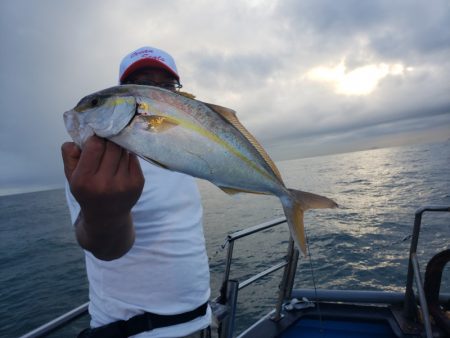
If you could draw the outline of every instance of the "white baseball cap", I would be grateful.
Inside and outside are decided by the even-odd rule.
[[[161,68],[166,70],[170,73],[179,81],[179,77],[175,62],[173,58],[169,54],[162,50],[156,48],[150,47],[142,47],[134,51],[124,57],[120,65],[119,72],[119,83],[122,83],[125,78],[135,71],[140,68],[147,67],[152,67]]]

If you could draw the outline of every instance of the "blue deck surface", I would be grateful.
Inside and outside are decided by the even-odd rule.
[[[320,320],[303,318],[283,333],[280,337],[285,338],[299,338],[303,337],[314,338],[390,338],[396,338],[389,325],[385,322],[355,322],[336,320]]]

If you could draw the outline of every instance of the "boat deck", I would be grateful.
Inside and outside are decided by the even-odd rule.
[[[308,337],[312,338],[316,337],[351,338],[388,338],[411,337],[411,335],[405,336],[396,321],[392,311],[387,306],[328,303],[315,303],[316,307],[294,311],[287,311],[283,312],[283,316],[278,322],[271,319],[274,313],[273,311],[238,336],[239,338],[274,337],[290,338],[297,337]]]

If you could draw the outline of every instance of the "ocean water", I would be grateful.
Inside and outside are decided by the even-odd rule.
[[[340,209],[310,211],[304,216],[311,257],[301,259],[298,266],[296,286],[339,289],[404,290],[408,254],[415,209],[425,205],[450,205],[450,142],[390,148],[278,162],[278,166],[287,186],[321,194],[332,198],[340,205]],[[0,337],[17,337],[87,301],[87,281],[85,275],[83,253],[76,243],[66,207],[63,189],[0,197]],[[254,225],[283,216],[281,205],[276,197],[245,194],[230,197],[208,182],[199,181],[204,207],[204,226],[210,263],[212,297],[217,296],[223,274],[226,252],[222,247],[227,234]],[[236,242],[231,276],[236,279],[242,280],[278,262],[286,252],[289,235],[286,223],[265,232]],[[277,288],[282,272],[280,271],[242,290],[239,295],[237,329],[241,330],[271,309],[275,301]],[[450,243],[450,213],[425,214],[418,252],[422,269],[435,252],[448,248]],[[61,332],[55,333],[52,337],[72,337],[89,323],[86,315]],[[450,268],[446,267],[441,287],[443,292],[450,292]]]

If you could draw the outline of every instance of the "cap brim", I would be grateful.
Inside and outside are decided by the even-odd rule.
[[[176,73],[170,68],[166,65],[158,60],[157,60],[150,58],[144,58],[134,63],[127,68],[122,75],[120,79],[121,84],[129,75],[142,68],[149,67],[159,68],[167,71],[172,75],[179,81],[179,77],[177,73]]]

